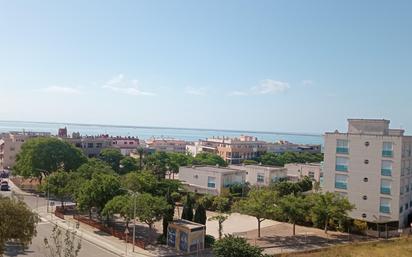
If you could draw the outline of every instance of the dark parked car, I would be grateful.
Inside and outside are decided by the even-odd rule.
[[[9,189],[10,189],[7,181],[3,180],[0,185],[0,190],[3,191],[9,191]]]

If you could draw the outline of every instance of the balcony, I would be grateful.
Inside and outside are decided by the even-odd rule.
[[[335,184],[335,188],[339,189],[343,189],[346,190],[347,188],[347,184],[346,182],[342,182],[336,181]]]
[[[391,174],[392,170],[390,169],[381,169],[381,175],[384,176],[391,176]]]
[[[345,147],[337,147],[336,149],[336,153],[341,154],[348,154],[349,152],[349,148]]]
[[[391,189],[387,187],[381,187],[381,191],[380,189],[381,194],[391,195],[389,194],[391,194]]]
[[[346,165],[336,165],[336,171],[347,172],[348,170],[348,166]]]
[[[381,213],[385,213],[389,214],[390,212],[390,207],[388,206],[380,206],[380,211]]]
[[[391,150],[383,150],[382,152],[382,156],[385,157],[389,157],[389,158],[393,157],[393,151]]]

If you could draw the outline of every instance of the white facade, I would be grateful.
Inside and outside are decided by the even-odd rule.
[[[287,178],[287,169],[283,167],[266,166],[258,165],[230,165],[229,167],[233,169],[241,170],[246,172],[246,181],[251,185],[264,186],[268,186],[272,183],[284,178]]]
[[[325,134],[325,156],[323,168],[324,178],[324,187],[325,191],[337,192],[348,197],[349,201],[357,208],[349,214],[353,218],[373,222],[382,222],[399,221],[399,227],[409,226],[408,216],[412,211],[412,166],[412,158],[411,154],[412,146],[412,137],[403,135],[404,130],[389,129],[389,120],[349,120],[348,133],[333,132]]]
[[[320,163],[289,163],[291,164],[286,164],[285,167],[287,171],[288,176],[295,177],[299,179],[303,178],[304,177],[308,177],[317,182],[323,183],[323,181],[322,164]]]
[[[224,188],[226,188],[233,184],[238,184],[245,183],[246,177],[246,172],[244,171],[227,168],[223,168],[214,166],[194,166],[192,167],[180,167],[179,172],[179,179],[188,190],[194,192],[204,194],[220,195]]]

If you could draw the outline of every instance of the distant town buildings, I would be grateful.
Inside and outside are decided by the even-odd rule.
[[[348,119],[348,132],[342,133],[337,131],[325,133],[325,156],[323,168],[324,178],[324,190],[334,192],[348,197],[349,201],[357,207],[350,214],[351,218],[363,220],[374,223],[380,223],[397,222],[400,228],[409,227],[412,219],[412,136],[405,136],[403,129],[389,129],[390,120],[380,120]]]
[[[113,137],[111,143],[112,141],[111,146],[114,148],[119,149],[122,154],[126,156],[129,156],[132,152],[136,151],[137,148],[140,147],[140,142],[138,138],[136,137]]]
[[[179,172],[179,179],[183,184],[189,191],[198,193],[203,194],[220,195],[224,189],[229,187],[234,184],[240,184],[245,183],[246,179],[246,172],[242,170],[221,167],[211,166],[193,166],[191,167],[180,167]]]
[[[156,138],[152,138],[147,140],[146,141],[146,147],[152,150],[157,151],[169,152],[184,153],[186,152],[186,148],[187,142],[183,140],[174,139]]]
[[[270,153],[275,153],[279,154],[287,152],[304,153],[302,152],[313,153],[321,153],[321,145],[316,145],[310,144],[306,145],[302,144],[296,144],[286,141],[282,140],[274,143],[268,143],[266,144],[267,152]]]
[[[52,135],[47,132],[28,132],[22,131],[24,132],[11,132],[2,134],[0,140],[0,169],[9,169],[15,165],[16,159],[17,154],[19,153],[22,145],[29,139],[35,137],[46,137]]]

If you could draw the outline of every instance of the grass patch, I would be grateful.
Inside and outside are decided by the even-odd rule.
[[[393,240],[369,243],[358,244],[354,244],[342,246],[338,246],[315,252],[307,253],[286,254],[280,256],[289,257],[408,257],[412,256],[412,237],[410,238],[404,238]]]

